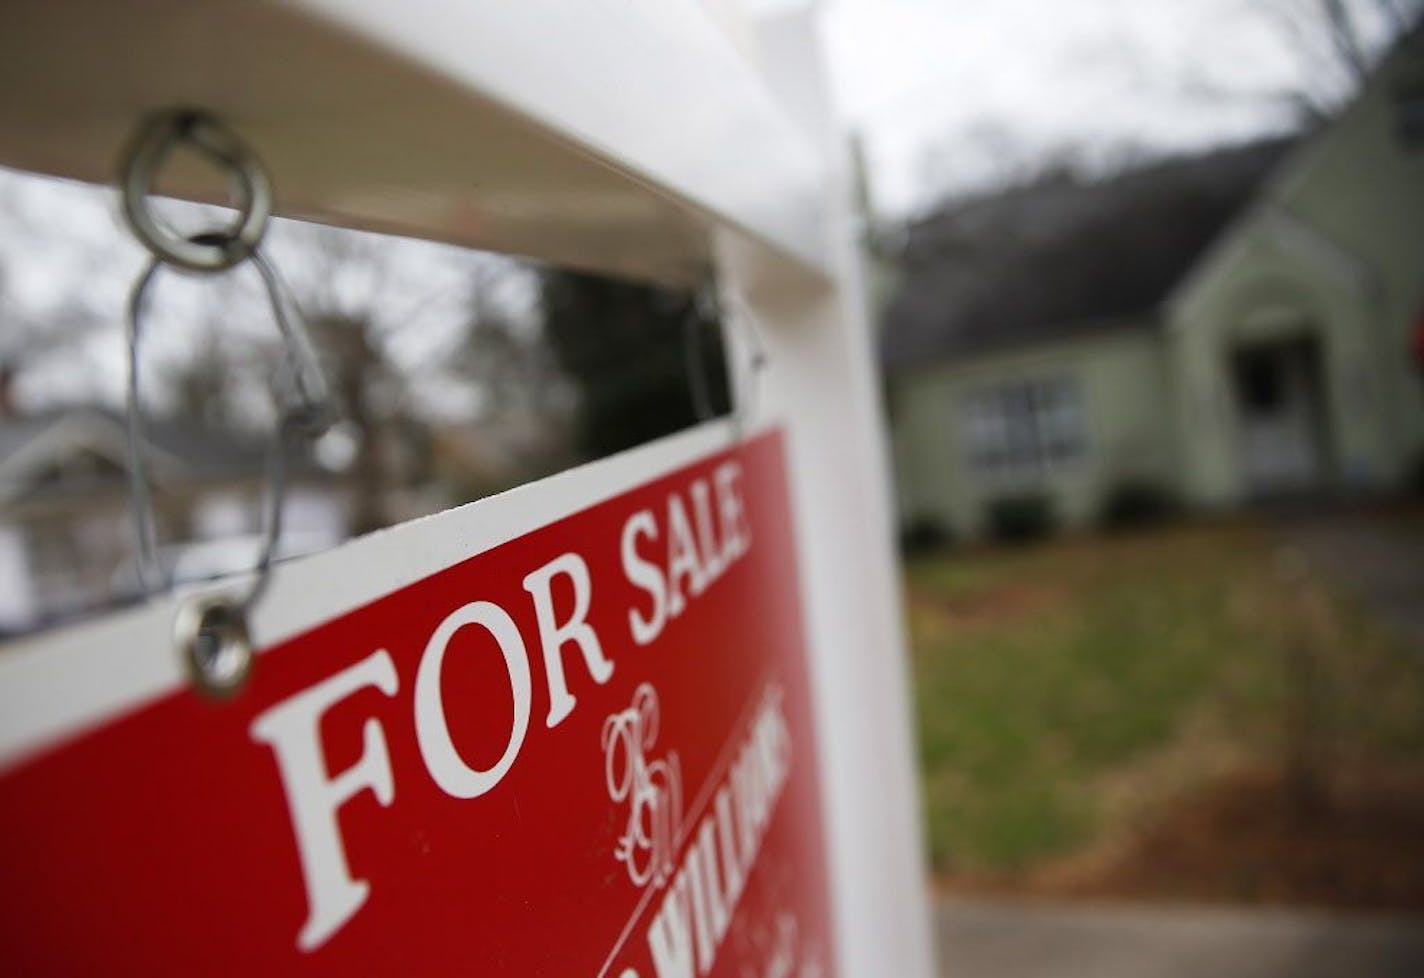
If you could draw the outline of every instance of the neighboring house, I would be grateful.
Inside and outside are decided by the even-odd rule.
[[[126,439],[123,419],[97,409],[79,409],[43,416],[0,419],[0,633],[24,631],[94,609],[128,602],[139,596],[133,521],[126,470]],[[157,525],[164,558],[180,578],[189,580],[246,569],[254,563],[260,540],[260,503],[266,482],[263,447],[234,441],[232,437],[173,422],[151,424],[149,457]],[[347,535],[347,493],[331,475],[293,458],[284,508],[284,554],[333,546]]]
[[[963,537],[982,534],[994,500],[1044,495],[1067,525],[1090,523],[1120,486],[1151,484],[1198,508],[1223,508],[1285,494],[1391,490],[1404,484],[1424,459],[1424,366],[1419,359],[1424,273],[1424,46],[1418,34],[1395,49],[1354,104],[1320,131],[1297,143],[1269,142],[1151,166],[1091,186],[1058,179],[953,207],[911,227],[882,337],[904,524],[933,522]]]
[[[124,418],[92,407],[30,417],[6,416],[4,389],[0,382],[0,634],[22,632],[139,598],[141,591],[127,469]],[[333,468],[324,468],[296,448],[286,462],[287,481],[279,559],[328,548],[352,535],[360,508],[375,506],[383,523],[415,518],[528,480],[555,467],[565,451],[554,432],[538,418],[512,415],[498,420],[430,430],[415,424],[383,430],[373,480],[365,486],[350,459],[330,459]],[[149,424],[149,465],[161,558],[177,580],[189,582],[243,572],[256,564],[262,543],[262,516],[268,464],[266,445],[180,422],[155,420]]]

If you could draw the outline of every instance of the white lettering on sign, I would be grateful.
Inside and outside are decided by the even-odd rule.
[[[429,640],[418,668],[415,691],[415,726],[419,748],[431,777],[442,790],[456,798],[469,799],[484,794],[497,784],[513,765],[527,733],[531,707],[531,680],[527,652],[515,622],[496,604],[482,601],[465,605],[444,619]],[[513,699],[513,719],[510,734],[499,760],[488,771],[471,768],[461,756],[450,736],[441,686],[442,666],[449,641],[459,629],[472,624],[479,624],[494,638],[500,650],[511,686]]]
[[[321,716],[333,705],[366,687],[375,687],[388,696],[396,695],[399,680],[389,653],[381,649],[365,659],[291,697],[257,717],[249,729],[252,738],[273,747],[286,793],[307,892],[308,918],[298,935],[297,947],[308,951],[320,945],[360,908],[369,895],[369,883],[351,877],[336,816],[339,808],[361,791],[369,788],[383,807],[394,800],[394,784],[385,737],[376,718],[367,718],[363,730],[363,750],[359,761],[334,778],[327,771],[320,736]]]
[[[781,708],[781,691],[774,687],[766,693],[728,776],[718,788],[711,811],[700,820],[680,867],[645,935],[658,978],[692,978],[710,971],[766,832],[772,813],[789,776],[791,763],[791,736]]]
[[[564,643],[573,642],[579,647],[591,676],[598,684],[606,683],[613,673],[613,664],[605,657],[597,636],[586,620],[591,600],[590,574],[586,562],[575,553],[566,553],[526,576],[523,584],[533,599],[550,695],[550,708],[546,723],[551,729],[568,716],[577,701],[568,689],[561,652]],[[557,624],[553,605],[552,582],[555,575],[564,575],[573,584],[574,608],[565,623]]]
[[[533,683],[528,652],[515,619],[495,602],[473,601],[450,612],[432,632],[419,661],[413,691],[416,741],[429,776],[445,793],[471,800],[493,790],[514,766],[529,731]],[[250,726],[250,737],[274,750],[287,799],[307,896],[308,916],[297,937],[297,946],[306,952],[321,946],[359,910],[369,895],[370,883],[352,878],[337,814],[341,806],[367,788],[382,806],[391,806],[396,792],[384,731],[374,716],[366,719],[361,760],[333,778],[327,770],[320,721],[328,708],[370,685],[394,697],[399,681],[390,653],[381,650],[266,710]],[[620,534],[620,565],[629,583],[650,600],[648,608],[630,607],[626,614],[634,644],[648,645],[752,546],[738,461],[726,461],[708,479],[693,479],[685,493],[668,493],[661,526],[652,510],[640,510],[627,519]],[[595,589],[585,557],[568,551],[523,577],[539,638],[544,678],[550,704],[545,726],[555,728],[575,710],[578,700],[569,687],[564,653],[572,643],[594,683],[607,684],[615,669],[589,619]],[[478,625],[496,641],[511,688],[514,718],[500,760],[484,771],[470,766],[452,740],[442,680],[446,652],[457,631]],[[754,788],[736,789],[720,794],[694,849],[705,855],[688,857],[677,876],[696,876],[694,903],[699,956],[725,927],[746,867],[748,818],[767,797],[764,772]],[[656,545],[665,532],[664,562],[646,557],[639,544]],[[567,581],[573,605],[561,615],[554,597],[565,590],[554,582]],[[760,790],[760,803],[739,795]],[[734,821],[738,854],[730,855]],[[722,869],[713,860],[721,851]]]
[[[636,607],[629,609],[628,616],[632,637],[637,645],[647,645],[658,637],[667,619],[667,589],[663,574],[656,564],[641,557],[637,550],[639,537],[656,540],[658,532],[656,521],[651,511],[644,510],[637,513],[626,522],[621,537],[621,556],[625,575],[630,582],[648,593],[652,600],[652,610],[646,615]]]
[[[632,637],[639,646],[649,644],[659,636],[668,621],[682,615],[687,603],[682,590],[685,578],[690,596],[700,596],[734,561],[750,550],[751,537],[740,492],[741,467],[733,460],[722,464],[714,474],[718,517],[714,532],[709,485],[703,480],[694,480],[690,488],[698,529],[695,537],[681,495],[670,493],[666,506],[667,545],[665,569],[643,555],[638,548],[639,540],[657,541],[660,527],[650,510],[639,511],[624,524],[621,540],[621,557],[626,578],[651,598],[651,608],[646,612],[636,607],[629,610],[628,618]]]
[[[656,742],[659,730],[658,694],[650,683],[641,683],[629,707],[606,718],[601,736],[605,753],[605,780],[610,800],[629,804],[625,828],[615,847],[615,859],[626,864],[630,880],[639,887],[651,884],[660,888],[675,869],[677,834],[681,827],[682,809],[681,768],[677,751],[670,751],[663,757],[651,760],[646,756]]]

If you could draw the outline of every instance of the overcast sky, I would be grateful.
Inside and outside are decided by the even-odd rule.
[[[1322,37],[1295,38],[1283,24],[1282,9],[1317,10],[1319,0],[823,0],[824,35],[838,101],[846,120],[864,134],[878,211],[901,216],[945,191],[984,185],[1012,166],[1069,150],[1095,159],[1127,148],[1159,152],[1237,140],[1288,126],[1292,120],[1280,102],[1256,96],[1306,87],[1324,93],[1342,91],[1346,81],[1319,46]],[[1346,0],[1368,44],[1375,47],[1390,33],[1381,0]],[[753,9],[794,5],[799,0],[749,0]]]

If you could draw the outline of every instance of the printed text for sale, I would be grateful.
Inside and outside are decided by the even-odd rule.
[[[577,545],[526,572],[521,582],[528,601],[518,608],[478,598],[450,609],[429,636],[411,684],[404,689],[389,651],[374,646],[353,664],[295,693],[258,715],[249,727],[252,740],[271,748],[288,808],[306,896],[307,916],[294,940],[306,952],[320,947],[357,915],[380,880],[357,878],[350,869],[341,820],[343,805],[367,791],[383,806],[399,805],[400,788],[388,752],[386,731],[377,716],[364,718],[360,758],[340,770],[329,770],[323,743],[324,717],[332,707],[364,690],[374,689],[388,697],[411,696],[416,740],[426,774],[445,794],[475,804],[497,788],[517,762],[527,737],[559,735],[559,726],[578,708],[580,684],[606,684],[619,666],[619,650],[653,646],[666,626],[716,583],[752,546],[739,462],[731,458],[710,473],[668,493],[662,507],[637,509],[622,523],[617,564],[640,600],[622,610],[623,634],[598,634],[589,617],[601,591]],[[702,858],[691,854],[671,882],[669,903],[656,918],[651,938],[660,973],[678,973],[687,948],[705,961],[715,950],[714,938],[746,867],[736,861],[755,852],[754,833],[783,778],[789,742],[774,707],[764,709],[748,743],[747,788],[738,795],[739,821],[733,822],[730,793],[717,799],[723,813],[722,887],[713,893],[684,867]],[[463,629],[482,629],[497,646],[513,702],[512,719],[494,763],[478,765],[452,734],[442,676],[453,637]],[[716,809],[694,838],[693,850],[715,848]],[[549,706],[543,717],[533,717],[533,684],[542,682]],[[528,649],[517,621],[531,615],[539,647]]]

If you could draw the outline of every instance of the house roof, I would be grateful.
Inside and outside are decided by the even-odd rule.
[[[882,361],[892,369],[941,358],[1058,339],[1115,326],[1144,328],[1177,282],[1250,199],[1295,140],[1274,139],[1139,168],[1100,182],[1085,183],[1061,175],[998,194],[955,203],[911,225],[901,256],[901,280],[888,308],[881,340]]]
[[[29,490],[30,482],[52,466],[81,452],[107,460],[116,475],[127,468],[125,420],[113,413],[99,408],[75,408],[38,415],[0,420],[0,501],[15,499]],[[187,482],[225,481],[260,477],[265,470],[266,447],[255,441],[240,439],[229,433],[216,432],[178,420],[158,419],[147,424],[148,458],[157,478],[168,476]],[[312,468],[303,455],[294,453],[291,463],[302,473]]]

